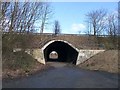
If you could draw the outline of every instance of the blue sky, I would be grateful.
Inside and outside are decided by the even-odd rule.
[[[51,21],[58,20],[61,26],[61,32],[63,33],[74,34],[78,34],[80,30],[81,33],[85,33],[86,29],[87,31],[87,26],[85,20],[86,20],[86,16],[85,15],[89,12],[93,10],[101,9],[105,9],[110,13],[116,12],[117,11],[117,7],[118,3],[116,2],[54,2],[50,3],[53,10],[54,14],[51,20]],[[53,31],[53,26],[51,23],[51,26],[50,24],[44,32],[45,33],[52,33]]]

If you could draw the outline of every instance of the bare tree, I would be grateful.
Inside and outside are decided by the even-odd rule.
[[[87,20],[88,21],[85,21],[87,25],[87,28],[88,30],[84,32],[88,35],[91,35],[92,33],[92,31],[91,28],[92,30],[91,26],[92,26],[91,22]]]
[[[61,33],[60,25],[58,20],[55,20],[54,25],[54,34],[56,35]]]
[[[109,40],[112,44],[113,46],[114,44],[114,49],[116,47],[118,42],[117,41],[117,37],[119,32],[118,27],[118,17],[117,13],[112,13],[114,14],[110,14],[107,19],[108,22],[106,26],[107,28],[106,29],[107,33],[109,36]]]
[[[100,10],[95,10],[88,13],[87,13],[86,17],[87,15],[87,21],[90,26],[93,26],[89,29],[91,30],[93,30],[89,32],[93,32],[93,34],[94,36],[99,35],[104,28],[105,28],[104,24],[104,20],[107,13],[104,9],[98,9]]]
[[[107,27],[108,31],[108,35],[115,37],[116,36],[118,32],[117,33],[118,29],[118,20],[117,15],[113,14],[112,14],[108,16],[108,29]]]
[[[118,3],[118,11],[117,9],[118,13],[118,23],[120,23],[120,0]],[[120,37],[120,30],[118,30],[118,34]],[[118,28],[120,29],[120,24],[118,24]]]
[[[10,7],[10,2],[0,2],[1,10],[1,16],[0,14],[1,18],[0,16],[1,21],[0,19],[0,24],[2,27],[2,31],[4,31],[6,26],[7,26],[8,22],[7,21],[7,17],[6,17],[8,13],[9,15],[8,10],[9,5]]]
[[[2,25],[3,32],[12,32],[8,35],[4,35],[2,36],[3,42],[3,49],[8,48],[7,50],[13,51],[12,50],[12,48],[15,46],[16,42],[21,42],[21,44],[22,48],[26,48],[31,42],[31,39],[30,34],[25,36],[26,35],[19,34],[21,35],[17,35],[13,34],[13,32],[24,33],[28,32],[26,33],[34,32],[35,28],[35,23],[39,20],[41,20],[42,12],[42,4],[44,3],[40,2],[3,2],[1,3],[2,11],[1,9],[2,15],[0,25]],[[6,43],[7,41],[7,45]]]
[[[41,24],[41,28],[40,33],[43,33],[45,27],[48,23],[48,20],[52,17],[52,13],[53,14],[49,4],[48,3],[44,3],[42,7],[42,11]]]
[[[2,9],[2,18],[1,22],[0,22],[4,30],[2,31],[15,32],[30,32],[34,30],[35,28],[35,22],[39,20],[41,20],[42,12],[42,2],[3,2],[1,3]]]

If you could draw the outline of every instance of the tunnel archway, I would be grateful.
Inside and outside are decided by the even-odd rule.
[[[78,56],[78,49],[76,48],[71,44],[66,41],[60,40],[54,40],[49,42],[45,45],[44,45],[43,49],[42,47],[43,50],[45,62],[50,61],[65,62],[76,64],[76,63]],[[53,51],[57,52],[58,56],[59,57],[55,59],[49,58],[49,56],[52,51]]]
[[[49,59],[52,59],[53,61],[57,59],[58,59],[58,53],[56,51],[52,51],[49,55]]]

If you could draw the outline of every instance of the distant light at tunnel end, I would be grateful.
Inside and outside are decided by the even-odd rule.
[[[55,51],[50,52],[54,54],[57,52]]]

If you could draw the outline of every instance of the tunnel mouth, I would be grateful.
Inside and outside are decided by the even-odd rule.
[[[62,62],[76,64],[77,59],[78,55],[78,52],[70,43],[62,41],[54,41],[52,42],[51,40],[51,43],[47,44],[45,48],[43,49],[45,62]],[[52,57],[53,55],[54,57],[55,58]]]
[[[49,61],[53,61],[53,62],[58,60],[58,53],[55,51],[51,51],[53,52],[49,53],[49,59],[48,57]]]

